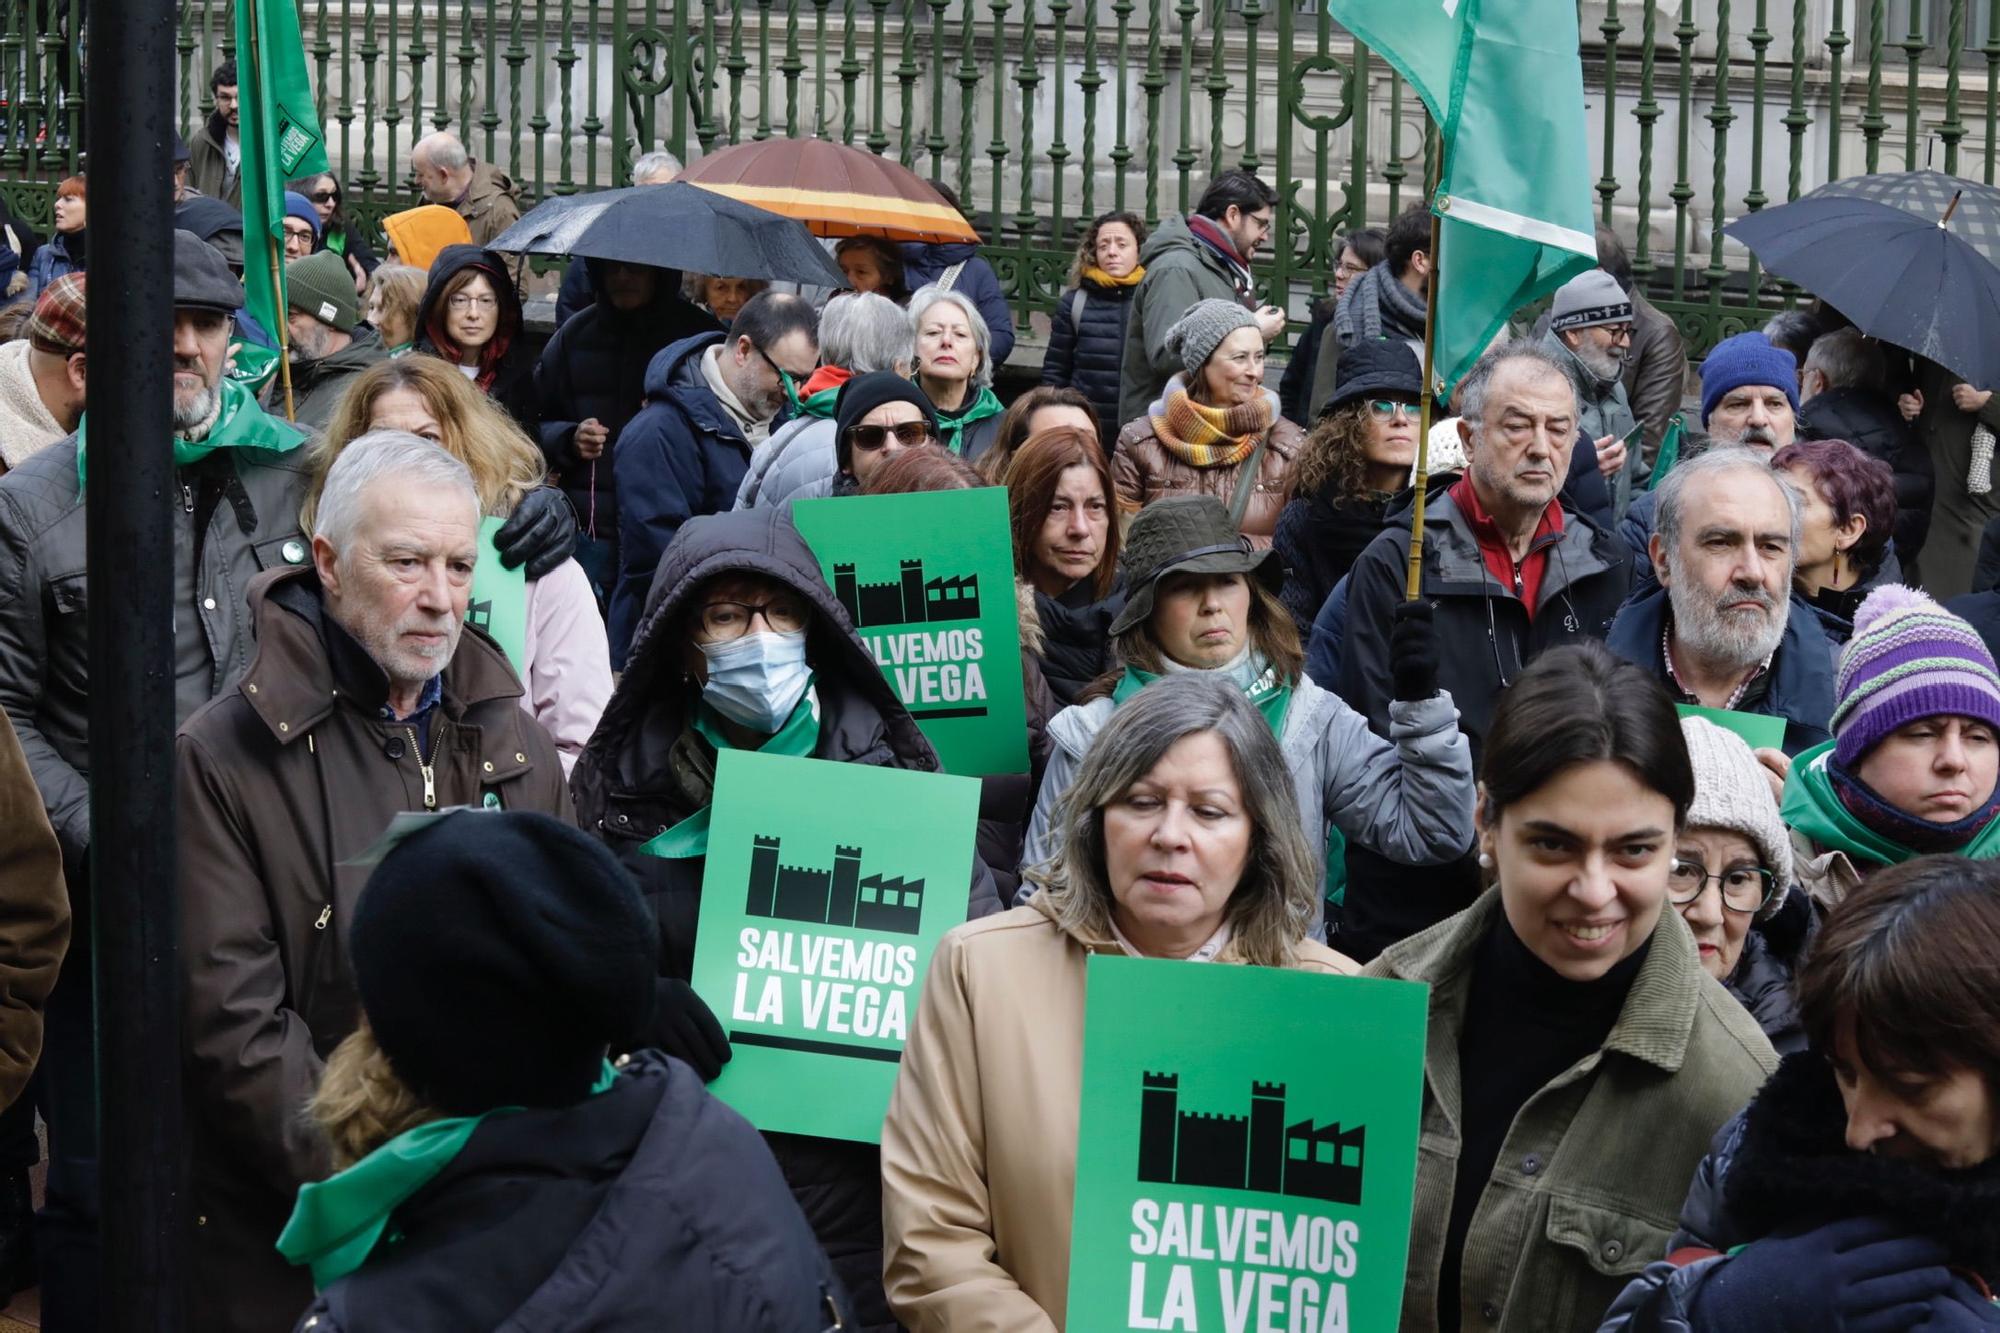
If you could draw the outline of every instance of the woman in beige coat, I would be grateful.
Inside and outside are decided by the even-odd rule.
[[[1252,312],[1227,300],[1211,299],[1196,302],[1168,333],[1168,346],[1182,358],[1186,374],[1176,374],[1145,415],[1126,424],[1119,434],[1113,457],[1113,479],[1120,519],[1127,522],[1143,507],[1164,496],[1205,494],[1217,497],[1237,518],[1238,529],[1259,549],[1270,547],[1286,499],[1289,471],[1304,439],[1299,427],[1279,415],[1278,397],[1263,386],[1265,351],[1263,337]]]
[[[1282,758],[1268,724],[1240,691],[1203,675],[1180,675],[1147,685],[1105,725],[1068,792],[1061,854],[1035,878],[1042,887],[1024,907],[952,930],[933,959],[883,1130],[885,1283],[892,1311],[910,1330],[1044,1333],[1064,1327],[1078,1129],[1086,965],[1093,952],[1353,973],[1356,965],[1305,935],[1319,887]]]

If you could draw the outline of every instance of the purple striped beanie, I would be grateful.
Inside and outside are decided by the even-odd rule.
[[[1951,715],[1978,719],[2000,732],[2000,672],[1982,639],[1965,620],[1949,613],[1923,592],[1899,585],[1884,585],[1868,595],[1856,612],[1853,634],[1840,659],[1835,688],[1836,705],[1830,725],[1836,740],[1834,763],[1851,772],[1867,751],[1900,727],[1924,718]]]

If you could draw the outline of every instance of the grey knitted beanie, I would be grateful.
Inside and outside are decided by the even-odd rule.
[[[1211,298],[1195,302],[1168,331],[1166,338],[1168,350],[1179,355],[1189,377],[1195,376],[1225,338],[1239,328],[1256,327],[1256,319],[1251,311],[1233,301]]]
[[[1760,915],[1768,917],[1777,911],[1792,883],[1794,871],[1793,847],[1763,767],[1741,737],[1699,716],[1682,717],[1681,726],[1695,780],[1695,796],[1685,821],[1687,829],[1714,828],[1740,833],[1756,847],[1762,865],[1775,875],[1778,887]]]

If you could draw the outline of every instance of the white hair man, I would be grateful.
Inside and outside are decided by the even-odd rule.
[[[456,135],[442,129],[418,141],[411,153],[411,172],[427,201],[454,209],[468,223],[473,243],[484,247],[520,218],[518,186],[493,164],[476,161]]]
[[[551,741],[519,707],[520,685],[500,648],[465,623],[479,546],[480,504],[467,468],[436,445],[405,432],[375,431],[351,443],[332,464],[317,509],[309,564],[260,576],[249,588],[257,651],[243,677],[185,724],[176,743],[189,1105],[195,1250],[189,1285],[191,1323],[208,1330],[264,1330],[290,1321],[312,1296],[310,1274],[287,1265],[273,1247],[301,1184],[326,1176],[325,1147],[298,1113],[315,1086],[325,1055],[351,1030],[360,1008],[340,944],[369,871],[357,862],[399,814],[465,805],[570,815],[564,771]]]
[[[1834,703],[1833,651],[1813,610],[1791,598],[1791,581],[1799,548],[1802,502],[1797,492],[1768,466],[1768,456],[1756,448],[1738,445],[1713,448],[1673,468],[1657,487],[1657,521],[1648,552],[1660,587],[1636,598],[1621,610],[1607,637],[1608,647],[1655,674],[1680,703],[1782,718],[1784,754],[1793,754],[1826,740]]]

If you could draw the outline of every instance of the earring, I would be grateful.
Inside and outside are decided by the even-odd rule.
[[[1478,856],[1478,863],[1481,868],[1491,870],[1495,865],[1494,858],[1488,853],[1482,851]]]

